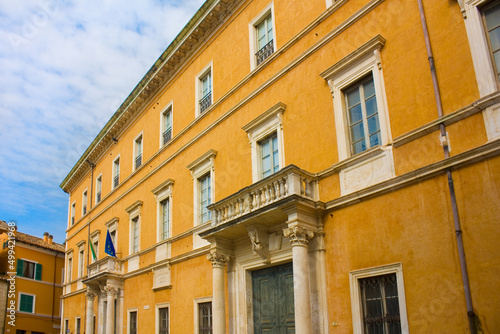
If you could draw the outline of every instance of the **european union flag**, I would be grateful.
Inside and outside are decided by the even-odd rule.
[[[116,257],[115,250],[111,236],[109,232],[109,230],[107,230],[107,233],[105,245],[105,253],[110,255],[111,256]]]

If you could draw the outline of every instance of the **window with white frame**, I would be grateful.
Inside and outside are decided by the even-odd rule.
[[[171,201],[172,195],[172,189],[174,182],[172,179],[169,179],[164,182],[154,189],[152,191],[155,196],[157,204],[157,243],[168,238],[171,236],[171,211],[172,205]]]
[[[113,162],[113,174],[112,189],[116,188],[119,185],[120,181],[120,156],[118,156]]]
[[[73,254],[72,252],[68,254],[67,263],[67,281],[68,283],[72,281],[72,277],[73,261]]]
[[[160,146],[164,145],[170,141],[172,137],[172,124],[173,106],[172,101],[167,107],[161,114],[160,126],[161,130],[161,134],[160,138],[161,141]]]
[[[370,40],[355,51],[342,59],[325,71],[321,75],[329,84],[333,97],[336,132],[340,161],[377,145],[387,145],[390,141],[390,132],[381,64],[380,51],[385,43],[385,39],[379,35]]]
[[[128,311],[128,334],[137,334],[138,332],[138,310],[136,309],[132,309]]]
[[[167,303],[165,304],[160,304],[156,306],[157,313],[156,316],[156,329],[157,327],[156,333],[161,334],[169,334],[169,304]]]
[[[28,294],[20,292],[19,295],[19,311],[24,312],[31,313],[35,313],[35,303],[36,295]]]
[[[96,204],[100,202],[102,197],[102,174],[98,176],[96,180],[96,198],[95,200]]]
[[[71,225],[72,227],[75,223],[76,206],[76,204],[74,201],[71,206],[71,217],[70,222],[71,220]]]
[[[77,244],[78,250],[78,277],[82,277],[84,275],[85,269],[85,250],[84,252],[85,243],[86,242],[82,241]]]
[[[64,319],[64,329],[63,333],[67,333],[67,331],[69,328],[69,319],[65,318],[67,319]]]
[[[285,165],[284,159],[283,136],[283,114],[287,105],[280,102],[272,107],[243,127],[243,130],[246,131],[251,145],[252,173],[253,183],[276,172]]]
[[[87,190],[85,190],[82,195],[82,216],[84,216],[87,212]]]
[[[198,303],[198,333],[201,334],[211,334],[213,329],[212,316],[212,302],[200,302],[202,303]]]
[[[105,225],[110,233],[110,236],[116,251],[118,251],[117,246],[118,237],[117,233],[119,233],[117,231],[119,219],[116,216],[109,221],[105,223]]]
[[[408,333],[408,329],[402,267],[401,263],[397,263],[378,267],[359,270],[350,272],[350,277],[351,297],[353,317],[353,326],[354,332],[367,334],[374,333]]]
[[[137,253],[140,249],[140,232],[141,214],[141,210],[143,202],[141,201],[136,201],[130,206],[126,209],[127,213],[128,211],[130,224],[129,225],[129,233],[130,237],[129,242],[129,254]]]
[[[213,150],[210,150],[187,166],[191,171],[194,183],[194,214],[195,220],[194,225],[199,225],[210,221],[211,217],[210,211],[207,207],[213,202],[214,198],[214,177],[214,161],[217,151]]]
[[[96,230],[90,234],[91,247],[90,252],[91,263],[93,263],[99,259],[99,246],[100,230]],[[95,260],[94,257],[94,253],[95,255]]]
[[[250,30],[250,41],[251,63],[252,70],[266,60],[269,56],[273,54],[276,49],[276,42],[274,24],[274,8],[272,2],[253,20],[251,22],[249,26]]]
[[[213,101],[213,94],[212,89],[213,85],[212,62],[211,62],[196,76],[196,88],[197,86],[196,95],[196,102],[197,100],[196,109],[196,116],[198,116],[204,112],[212,105]]]
[[[133,161],[134,170],[138,169],[142,164],[143,158],[143,139],[142,132],[134,141],[134,163]]]
[[[484,7],[483,11],[482,11],[484,19],[485,28],[489,43],[490,51],[491,53],[497,81],[500,81],[500,15],[500,3],[496,1]]]

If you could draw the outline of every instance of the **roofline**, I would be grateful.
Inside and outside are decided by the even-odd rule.
[[[220,0],[206,0],[190,20],[181,31],[174,39],[167,48],[160,56],[136,86],[102,129],[64,179],[59,186],[64,192],[69,193],[66,189],[67,185],[81,165],[84,164],[88,157],[97,145],[105,136],[120,117],[138,96],[155,75],[159,69],[176,48],[188,35],[192,29],[205,15],[215,2]]]

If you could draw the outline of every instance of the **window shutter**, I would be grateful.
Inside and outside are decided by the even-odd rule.
[[[36,264],[35,267],[35,279],[41,281],[42,273],[42,265],[40,264]]]
[[[23,270],[24,264],[24,260],[18,259],[17,262],[17,275],[19,276],[23,276]]]

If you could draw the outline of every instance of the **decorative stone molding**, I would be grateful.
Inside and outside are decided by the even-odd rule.
[[[117,292],[117,289],[106,285],[106,286],[101,287],[101,289],[102,293],[108,296],[116,296]]]
[[[207,259],[211,262],[213,267],[220,268],[224,268],[225,264],[230,260],[229,256],[226,255],[215,250],[213,250],[208,254],[207,255]]]
[[[307,246],[310,238],[311,240],[314,236],[314,232],[310,230],[305,229],[299,226],[292,226],[294,227],[287,228],[283,230],[284,236],[289,238],[292,246]]]

